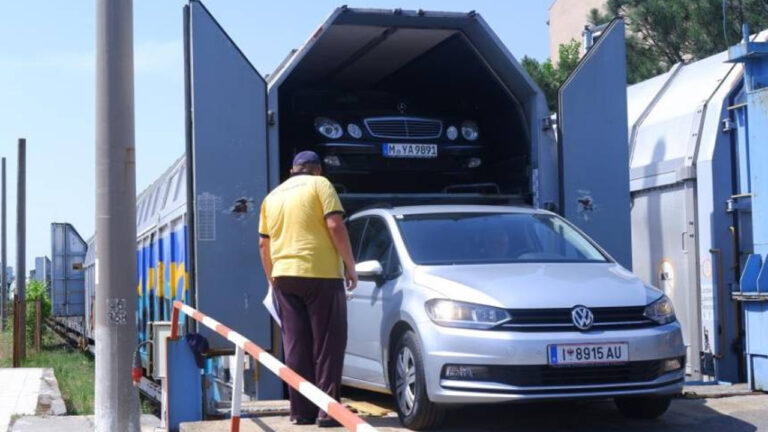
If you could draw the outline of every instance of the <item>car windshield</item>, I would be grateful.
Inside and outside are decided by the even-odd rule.
[[[520,213],[441,213],[398,216],[398,225],[411,258],[416,264],[431,265],[561,262],[607,262],[607,258],[587,239],[561,218],[552,215]]]

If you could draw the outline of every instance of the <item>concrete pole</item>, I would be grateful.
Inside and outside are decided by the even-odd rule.
[[[0,283],[2,286],[2,329],[4,332],[7,324],[7,305],[8,301],[7,297],[8,291],[8,285],[6,267],[7,269],[6,252],[6,168],[6,161],[5,157],[2,157],[1,186],[2,190],[0,191],[2,195],[0,207],[0,265],[3,269],[0,269]]]
[[[26,327],[25,323],[26,307],[25,299],[26,283],[26,270],[25,266],[26,242],[25,236],[26,220],[26,186],[25,182],[26,176],[26,140],[21,137],[18,141],[17,196],[16,246],[16,293],[18,300],[21,304],[19,312],[19,336],[18,340],[19,346],[19,356],[20,360],[26,359]]]
[[[135,245],[136,240],[135,175],[135,156],[132,0],[97,0],[96,15],[96,245],[97,252],[95,273],[96,295],[95,316],[95,425],[98,432],[118,431],[139,432],[139,408],[138,395],[131,378],[132,356],[137,344],[135,283],[136,275]]]

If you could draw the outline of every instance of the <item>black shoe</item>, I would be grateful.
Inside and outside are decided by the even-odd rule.
[[[321,418],[317,418],[317,426],[321,428],[338,427],[342,426],[341,425],[338,421],[330,417],[325,417]]]
[[[303,417],[299,417],[291,419],[291,423],[294,425],[310,425],[315,423],[315,419]]]

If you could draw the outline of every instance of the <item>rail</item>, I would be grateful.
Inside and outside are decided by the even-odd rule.
[[[244,354],[248,353],[287,384],[299,392],[305,397],[350,431],[355,432],[377,432],[374,428],[348,409],[282,363],[266,351],[241,335],[225,326],[214,319],[179,301],[173,301],[171,339],[177,339],[179,331],[179,314],[183,312],[187,316],[215,331],[235,345],[235,371],[233,375],[233,387],[231,409],[230,432],[239,432],[240,409],[243,383]]]

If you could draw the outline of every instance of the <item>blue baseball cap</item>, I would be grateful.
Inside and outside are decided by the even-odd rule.
[[[298,166],[310,164],[321,165],[321,161],[319,156],[315,152],[307,150],[308,151],[303,151],[296,154],[293,160],[293,166]]]

